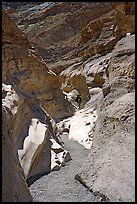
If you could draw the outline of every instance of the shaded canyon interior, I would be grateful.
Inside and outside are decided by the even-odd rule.
[[[75,175],[74,179],[78,180],[80,185],[82,184],[94,194],[101,196],[103,201],[114,202],[112,201],[130,202],[135,202],[135,2],[3,2],[2,9],[2,202],[34,202],[29,189],[28,183],[36,177],[39,177],[52,171],[59,171],[66,163],[71,161],[71,153],[64,148],[64,144],[62,138],[62,134],[67,131],[69,140],[73,140],[78,142],[90,151],[82,166]]]

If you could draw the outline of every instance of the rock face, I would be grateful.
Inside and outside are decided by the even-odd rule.
[[[11,130],[9,126],[9,122],[10,116],[11,113],[6,111],[7,110],[3,108],[2,111],[2,202],[31,202],[32,200],[32,198],[26,183],[23,171],[20,165],[17,153],[13,147],[14,145],[13,140],[11,136]]]
[[[17,90],[19,86],[19,91],[22,92],[31,97],[37,97],[41,104],[47,111],[55,120],[59,120],[60,118],[65,117],[72,115],[73,110],[67,100],[64,99],[64,96],[60,90],[57,76],[50,71],[47,67],[46,63],[40,57],[32,47],[29,41],[24,37],[22,33],[17,27],[9,18],[4,11],[2,20],[3,26],[3,80],[7,80],[10,84],[14,84],[17,88]],[[7,26],[11,24],[11,30],[9,26]],[[64,105],[62,106],[62,102]]]
[[[115,77],[122,76],[126,76],[133,79],[135,78],[135,60],[134,62],[135,56],[135,35],[129,35],[131,36],[127,36],[119,41],[116,45],[113,51],[112,50],[112,55],[111,55],[108,68],[108,72],[110,80],[114,78]],[[125,62],[127,63],[122,63]]]
[[[112,2],[112,8],[114,8],[116,12],[115,13],[115,20],[117,25],[116,28],[117,32],[130,33],[134,34],[135,32],[135,2],[122,2],[124,3],[118,2]]]
[[[35,175],[46,172],[46,173],[61,167],[67,161],[71,159],[69,153],[63,148],[61,139],[59,133],[58,129],[54,120],[48,115],[46,111],[39,106],[32,98],[31,101],[31,108],[25,100],[18,106],[18,101],[19,97],[11,86],[12,85],[7,85],[3,84],[3,91],[7,95],[2,99],[3,105],[6,109],[10,111],[9,120],[9,128],[12,133],[11,134],[13,141],[14,141],[15,149],[18,150],[19,158],[22,167],[24,171],[25,177],[26,179]],[[56,148],[53,147],[56,146]]]
[[[64,95],[60,89],[57,76],[51,71],[47,67],[45,63],[31,46],[31,45],[27,39],[17,27],[13,21],[9,17],[7,13],[3,10],[2,22],[3,42],[3,69],[2,78],[3,82],[2,93],[2,100],[3,106],[9,114],[8,125],[8,131],[10,131],[10,136],[9,143],[5,135],[3,137],[3,142],[8,149],[14,148],[13,149],[10,154],[11,158],[9,156],[9,163],[13,163],[13,167],[8,166],[8,160],[3,160],[4,168],[7,174],[7,177],[3,176],[3,201],[9,201],[9,199],[15,201],[30,201],[31,199],[25,180],[36,176],[37,175],[49,172],[52,170],[56,170],[65,164],[65,162],[71,159],[69,153],[63,148],[63,144],[60,137],[58,129],[54,120],[59,120],[64,117],[72,115],[74,109],[72,108],[70,103],[65,99]],[[3,148],[3,158],[7,157],[7,152]],[[12,187],[17,181],[17,185],[13,190]],[[19,178],[20,180],[20,188],[16,189],[19,184]],[[9,189],[7,193],[6,186],[9,185]],[[47,114],[49,113],[52,115],[54,119]],[[8,181],[9,176],[11,176],[11,180]],[[14,157],[17,161],[14,163]],[[21,164],[18,170],[19,162]],[[57,111],[55,114],[55,108]],[[11,139],[14,142],[10,142]],[[17,154],[19,157],[18,161]]]
[[[122,201],[131,202],[135,201],[135,153],[134,155],[135,147],[135,123],[134,118],[135,98],[135,93],[133,92],[131,93],[127,93],[120,97],[107,107],[107,110],[103,110],[99,116],[98,115],[99,119],[96,124],[95,132],[93,143],[92,149],[83,167],[78,175],[80,176],[75,178],[79,180],[84,184],[92,191],[96,194],[100,194],[105,200],[116,201]]]
[[[28,134],[24,141],[23,146],[23,148],[18,150],[19,157],[22,168],[23,168],[26,179],[41,173],[47,173],[51,171],[51,170],[55,170],[60,169],[61,166],[65,164],[65,162],[71,159],[69,153],[63,148],[62,143],[59,138],[56,138],[56,136],[53,130],[52,123],[50,120],[49,116],[41,110],[38,106],[36,106],[37,112],[33,113],[29,127]],[[39,118],[38,116],[37,114],[39,114]]]
[[[22,30],[24,30],[33,45],[35,45],[43,58],[48,63],[57,61],[65,55],[69,53],[74,51],[74,49],[78,47],[79,37],[79,33],[82,28],[93,19],[98,17],[106,13],[111,10],[111,6],[109,2],[100,3],[100,2],[96,3],[92,2],[45,2],[45,3],[26,9],[21,12],[14,13],[12,16],[18,23]]]
[[[40,174],[60,169],[66,162],[71,159],[69,154],[63,147],[63,143],[61,137],[62,132],[67,132],[69,139],[77,141],[86,148],[90,150],[89,156],[75,177],[95,195],[99,194],[103,201],[128,202],[135,202],[135,93],[135,4],[131,2],[113,2],[111,8],[109,3],[65,2],[55,3],[51,2],[47,6],[46,2],[31,8],[26,8],[26,11],[22,11],[11,15],[17,21],[23,18],[19,25],[29,37],[30,41],[25,37],[17,27],[9,18],[5,12],[3,15],[3,88],[2,92],[3,98],[3,105],[9,113],[9,127],[15,148],[16,154],[18,151],[19,160],[25,175],[25,179],[31,179]],[[78,104],[71,103],[73,98],[76,101],[75,93],[73,96],[73,89],[79,94],[82,100],[81,107],[77,108]],[[44,61],[39,55],[37,51],[32,47],[31,43],[37,47],[42,56],[45,56]],[[49,17],[44,22],[44,16],[50,14]],[[48,62],[48,67],[45,62],[46,58]],[[25,22],[30,23],[25,26]]]
[[[102,88],[103,88],[104,99],[98,104],[98,117],[94,131],[93,136],[93,145],[90,153],[85,163],[80,171],[76,176],[76,180],[77,179],[89,188],[94,194],[98,194],[102,196],[102,200],[116,201],[135,202],[135,133],[135,77],[134,73],[135,69],[134,61],[135,63],[135,39],[133,34],[122,39],[118,42],[112,51],[110,59],[110,67],[108,67],[109,72],[109,76]]]

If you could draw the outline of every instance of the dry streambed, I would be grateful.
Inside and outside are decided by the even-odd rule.
[[[68,135],[63,133],[62,137],[64,144],[65,149],[70,153],[72,160],[71,160],[64,165],[59,171],[53,171],[47,175],[42,176],[42,177],[37,180],[29,187],[31,193],[33,197],[33,202],[98,202],[102,199],[98,197],[96,197],[86,188],[78,181],[74,178],[77,173],[88,155],[89,151],[89,149],[87,149],[76,141],[70,140],[68,140]]]

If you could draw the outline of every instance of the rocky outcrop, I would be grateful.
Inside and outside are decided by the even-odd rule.
[[[131,2],[125,3],[127,2],[119,3],[121,2],[113,3],[112,1],[112,11],[100,17],[93,20],[82,29],[81,34],[81,39],[79,43],[80,47],[79,48],[76,52],[78,56],[82,56],[85,58],[87,58],[94,55],[99,53],[103,54],[112,50],[118,40],[119,40],[123,37],[128,33],[130,33],[134,34],[135,32],[135,4]]]
[[[115,9],[115,15],[116,29],[115,27],[116,31],[116,32],[120,32],[124,34],[125,33],[130,33],[134,34],[135,32],[135,2],[112,2],[111,4],[113,9]]]
[[[4,61],[3,65],[4,69],[3,74],[3,105],[11,110],[9,126],[10,124],[12,128],[12,135],[15,146],[18,152],[21,165],[24,170],[26,178],[30,179],[38,174],[60,169],[66,161],[71,159],[69,153],[64,150],[61,135],[63,132],[67,132],[69,139],[77,141],[86,148],[90,149],[90,153],[84,164],[74,177],[78,180],[94,194],[102,196],[102,201],[118,201],[131,202],[135,201],[135,167],[134,163],[135,159],[134,149],[135,103],[135,46],[134,13],[135,15],[134,3],[130,2],[121,2],[112,3],[112,8],[110,8],[110,4],[78,2],[66,2],[55,5],[58,15],[48,17],[45,22],[43,21],[42,4],[33,8],[30,12],[34,13],[34,22],[29,13],[25,16],[30,15],[28,19],[35,24],[28,25],[25,31],[33,44],[37,46],[42,55],[48,54],[51,70],[49,70],[45,62],[39,55],[26,38],[21,36],[20,32],[14,24],[10,30],[4,31],[3,56]],[[74,106],[78,96],[80,96],[82,103],[78,111],[78,103]],[[53,5],[46,10],[54,13]],[[74,115],[60,122],[62,119],[72,115],[76,111]],[[82,16],[87,16],[86,21],[82,20]],[[41,8],[39,12],[33,12],[39,8]],[[95,9],[96,8],[102,8],[102,11]],[[95,12],[91,12],[94,7]],[[69,13],[67,9],[72,9]],[[82,5],[81,9],[77,8]],[[45,35],[48,40],[45,40]]]
[[[9,119],[9,125],[11,134],[15,147],[15,151],[18,151],[20,163],[24,171],[24,174],[26,179],[35,175],[42,173],[46,173],[60,168],[67,161],[71,159],[69,153],[65,150],[64,150],[62,141],[60,137],[58,129],[54,120],[49,116],[45,110],[36,103],[37,101],[29,98],[29,103],[25,100],[19,104],[18,101],[19,98],[17,94],[11,86],[3,84],[3,88],[2,90],[5,96],[2,100],[3,106],[7,108],[10,112]],[[31,106],[29,105],[31,101]]]
[[[12,133],[11,132],[12,130],[9,124],[11,117],[10,115],[12,114],[9,109],[3,108],[2,111],[2,202],[32,202],[32,198],[28,188],[27,184],[25,180],[24,173],[20,165],[17,153],[13,147],[14,147],[13,139],[12,139],[11,135]]]
[[[99,119],[96,124],[95,130],[95,134],[93,134],[93,145],[90,153],[83,167],[76,177],[82,183],[88,187],[95,194],[102,195],[102,199],[113,201],[118,201],[135,202],[135,157],[134,153],[135,149],[135,123],[134,118],[135,94],[133,91],[132,93],[128,93],[120,97],[105,109],[101,113],[98,117]]]
[[[87,24],[92,20],[106,13],[111,10],[111,6],[109,2],[100,3],[88,2],[45,2],[45,3],[35,6],[31,8],[25,9],[21,12],[20,10],[13,14],[12,16],[20,27],[25,32],[29,39],[38,50],[45,61],[48,63],[57,61],[65,55],[74,51],[74,49],[78,47],[79,37],[80,30]]]
[[[55,135],[55,131],[53,131],[53,123],[47,114],[41,109],[37,106],[35,106],[36,111],[32,113],[32,117],[29,125],[28,134],[24,139],[23,148],[18,150],[19,157],[22,168],[23,168],[26,179],[35,175],[42,173],[47,173],[53,170],[61,169],[60,168],[61,166],[65,164],[65,162],[71,159],[69,153],[65,150],[64,150],[62,142],[59,137],[59,134],[58,137]],[[25,136],[25,131],[24,134]]]
[[[135,78],[135,42],[135,35],[129,35],[131,36],[127,36],[119,41],[116,45],[113,51],[112,51],[110,59],[108,65],[108,73],[110,80],[117,76],[126,76],[133,79]],[[122,63],[125,62],[127,63]]]
[[[46,64],[38,54],[32,47],[29,41],[24,37],[22,33],[17,27],[9,18],[6,13],[3,13],[3,43],[3,80],[8,82],[10,84],[14,84],[19,91],[22,92],[31,97],[37,97],[41,104],[53,118],[57,120],[60,118],[72,115],[73,110],[67,100],[65,100],[64,96],[59,88],[58,77],[52,72],[48,68]],[[11,25],[11,30],[10,28],[8,25]],[[62,102],[64,105],[62,106]]]
[[[84,58],[85,59],[86,59],[94,55],[99,54],[103,55],[104,54],[111,51],[118,40],[120,40],[123,35],[121,34],[115,33],[115,24],[114,15],[115,11],[113,9],[112,11],[92,21],[82,29],[81,34],[81,38],[79,43],[79,47],[76,51],[76,56],[79,56]]]
[[[89,155],[85,163],[75,178],[89,188],[95,195],[99,194],[102,198],[102,200],[117,201],[134,202],[135,200],[135,151],[134,153],[135,147],[135,77],[134,73],[135,69],[135,40],[134,35],[130,35],[120,40],[116,45],[112,51],[109,63],[108,70],[108,78],[105,82],[102,88],[104,97],[97,105],[98,109],[98,117],[93,134],[93,144]]]
[[[2,104],[9,114],[8,127],[9,127],[7,131],[10,131],[10,138],[8,144],[8,138],[4,140],[5,145],[7,145],[7,149],[14,148],[10,155],[12,159],[9,158],[13,164],[13,168],[10,167],[7,159],[4,168],[7,168],[7,178],[3,177],[3,200],[8,201],[12,196],[11,200],[22,201],[29,201],[31,198],[27,189],[25,191],[25,180],[37,175],[49,172],[52,170],[56,170],[65,164],[65,162],[71,159],[69,153],[63,148],[63,144],[60,137],[58,129],[54,120],[59,120],[64,117],[72,115],[73,109],[70,104],[65,98],[59,87],[58,77],[53,72],[49,70],[45,63],[32,47],[30,43],[9,17],[7,13],[3,11],[2,21],[3,43],[3,59],[2,79],[3,83],[2,92]],[[21,186],[19,190],[19,195],[17,195],[17,191],[16,187],[12,192],[12,187],[18,180],[21,176],[21,174],[14,164],[16,165],[17,161],[21,164],[24,180],[21,180]],[[20,159],[15,162],[14,163],[14,151],[15,151],[16,158],[18,154]],[[11,194],[6,196],[6,185],[9,185],[8,194],[11,190]],[[3,159],[8,154],[3,149],[3,151]],[[12,179],[10,184],[7,182],[10,174]],[[19,176],[15,175],[18,171]],[[52,117],[48,115],[49,112],[52,116]],[[14,140],[11,144],[10,140]],[[13,196],[15,189],[16,192]]]
[[[78,74],[78,71],[76,74],[72,74],[72,76],[68,69],[67,68],[65,73],[65,71],[61,73],[60,77],[61,89],[66,92],[71,94],[71,93],[74,89],[78,90],[78,91],[81,96],[82,102],[82,104],[81,109],[89,99],[89,92],[88,87],[86,83],[86,79],[84,75]]]

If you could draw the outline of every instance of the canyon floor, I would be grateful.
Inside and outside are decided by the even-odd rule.
[[[57,171],[53,171],[47,175],[45,175],[40,178],[33,183],[29,188],[33,198],[33,202],[100,202],[102,198],[96,197],[86,188],[78,181],[74,178],[77,173],[81,167],[86,158],[87,157],[90,150],[85,148],[80,144],[77,141],[69,140],[67,134],[63,134],[62,137],[64,144],[65,149],[70,153],[72,160],[68,161],[61,169]]]

